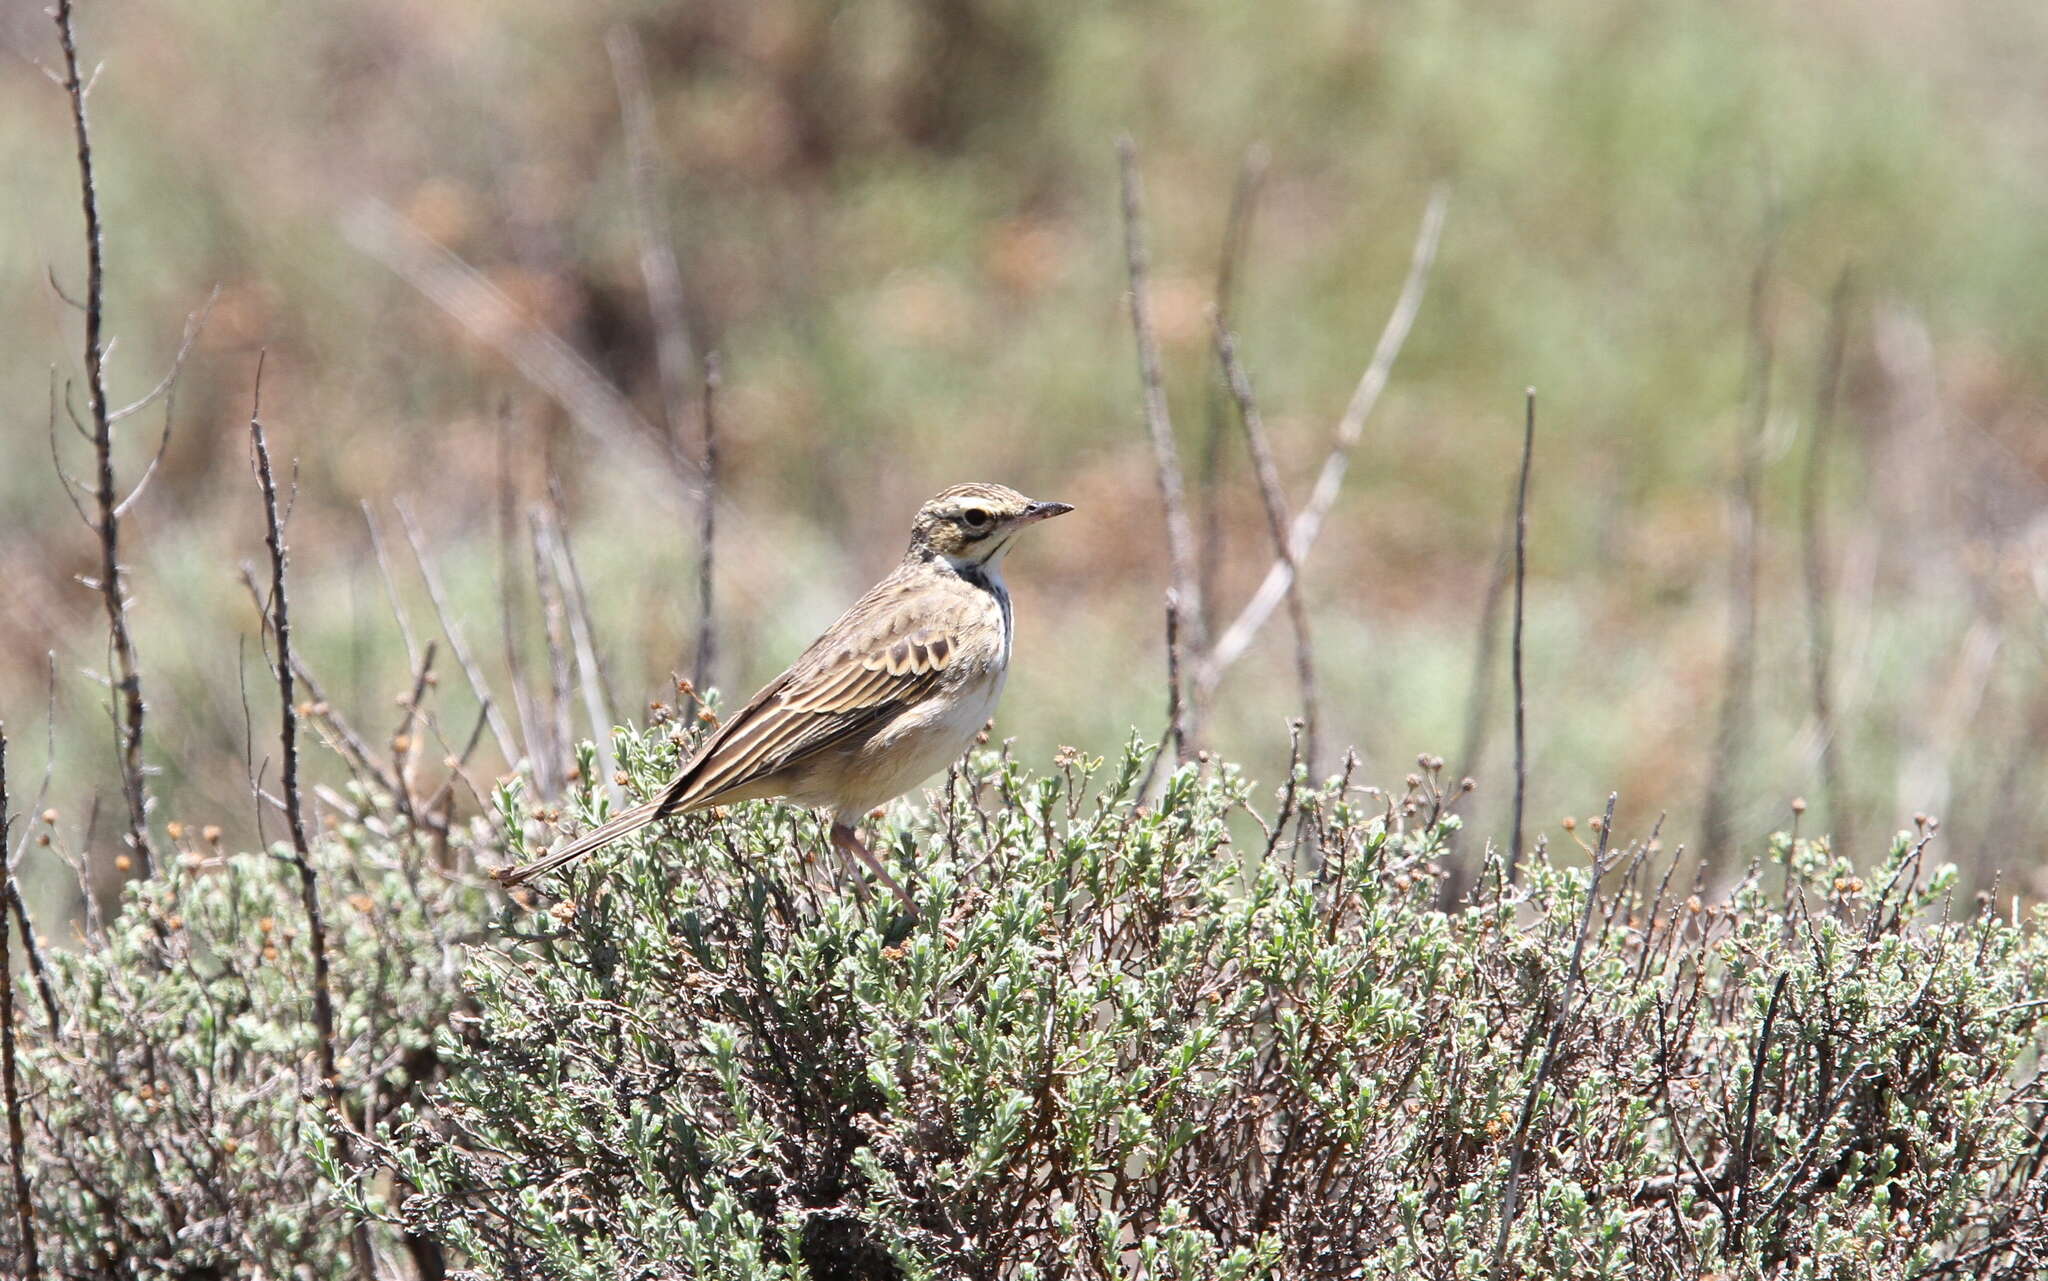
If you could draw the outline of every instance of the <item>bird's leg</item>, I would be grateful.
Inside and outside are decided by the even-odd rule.
[[[831,840],[836,847],[859,858],[903,903],[914,919],[919,911],[913,898],[894,878],[879,859],[861,840],[852,825],[834,821],[831,830]]]

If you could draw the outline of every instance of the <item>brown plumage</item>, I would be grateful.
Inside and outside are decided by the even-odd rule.
[[[910,900],[853,832],[861,815],[912,788],[959,756],[995,709],[1010,654],[1010,603],[999,565],[1019,529],[1072,509],[1061,503],[1037,502],[998,484],[965,484],[943,491],[920,508],[904,560],[842,616],[787,669],[719,727],[659,797],[623,812],[553,853],[497,875],[512,886],[555,870],[653,821],[718,804],[772,797],[832,810],[834,842],[865,861],[907,904]]]

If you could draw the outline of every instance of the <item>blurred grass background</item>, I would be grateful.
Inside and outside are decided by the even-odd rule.
[[[500,596],[511,591],[530,663],[539,632],[524,543],[500,561],[500,493],[525,509],[558,492],[621,716],[639,715],[692,660],[696,520],[673,475],[579,433],[553,402],[343,232],[371,200],[451,249],[661,422],[662,402],[607,34],[623,25],[640,39],[651,83],[662,213],[681,265],[693,336],[724,359],[718,685],[744,697],[896,558],[918,501],[952,481],[993,478],[1079,507],[1012,560],[1020,643],[998,729],[1039,760],[1065,742],[1100,751],[1163,720],[1163,549],[1126,313],[1113,138],[1128,129],[1146,172],[1158,319],[1183,453],[1198,489],[1217,392],[1205,313],[1239,158],[1256,143],[1272,155],[1234,305],[1242,346],[1297,505],[1397,291],[1430,189],[1448,183],[1451,212],[1427,301],[1306,576],[1323,676],[1325,743],[1358,745],[1367,781],[1395,782],[1426,749],[1482,783],[1468,811],[1486,836],[1503,836],[1510,774],[1503,646],[1480,759],[1462,759],[1483,593],[1499,549],[1528,383],[1541,389],[1528,622],[1532,830],[1619,787],[1627,808],[1670,809],[1666,840],[1696,841],[1728,648],[1730,495],[1745,431],[1751,280],[1772,249],[1760,312],[1773,360],[1762,460],[1756,718],[1736,757],[1731,832],[1753,840],[1809,796],[1808,826],[1852,822],[1867,856],[1915,810],[1937,812],[1972,877],[2044,892],[2048,414],[2048,11],[2030,4],[1563,2],[1533,12],[1478,0],[1090,5],[1064,0],[709,0],[680,4],[380,0],[344,6],[94,0],[81,10],[108,247],[114,402],[140,396],[171,361],[186,314],[220,292],[179,387],[165,466],[126,524],[160,818],[253,831],[247,776],[275,738],[254,613],[236,573],[262,546],[244,427],[257,350],[275,448],[300,460],[291,533],[300,649],[351,720],[385,734],[409,669],[364,518],[378,522],[415,632],[435,629],[394,505],[415,513],[470,646],[501,679]],[[0,14],[0,161],[12,177],[0,251],[0,391],[14,464],[0,472],[0,709],[16,742],[16,790],[37,776],[55,666],[54,803],[77,832],[96,794],[117,808],[100,601],[77,581],[97,555],[48,462],[49,385],[77,373],[80,321],[45,279],[82,287],[76,177],[50,22],[27,0]],[[1846,814],[1821,803],[1796,514],[1832,288],[1853,270],[1835,450],[1822,488]],[[1284,618],[1225,682],[1208,741],[1277,783],[1297,705]],[[1217,613],[1227,619],[1271,557],[1236,433],[1219,450]],[[444,740],[464,737],[476,707],[445,660],[435,716]],[[133,477],[156,446],[156,411],[124,425],[120,462]]]

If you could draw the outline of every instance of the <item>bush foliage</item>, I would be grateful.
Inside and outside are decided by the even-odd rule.
[[[49,968],[63,1023],[25,1046],[30,1181],[45,1264],[65,1276],[360,1276],[366,1253],[382,1274],[586,1278],[1780,1276],[2032,1275],[2048,1240],[2034,1074],[2045,1031],[2043,933],[1987,906],[1958,913],[1924,831],[1901,834],[1880,866],[1860,871],[1820,839],[1783,835],[1725,895],[1670,883],[1675,854],[1616,835],[1591,898],[1586,862],[1540,851],[1514,871],[1492,861],[1466,902],[1439,907],[1440,861],[1459,826],[1431,763],[1396,792],[1300,779],[1270,797],[1225,765],[1192,762],[1145,790],[1146,750],[1104,760],[1066,750],[1045,773],[984,750],[951,775],[930,807],[907,807],[872,829],[921,911],[867,891],[808,813],[757,803],[644,833],[576,871],[545,911],[504,904],[474,865],[522,855],[554,815],[509,781],[475,831],[417,832],[364,796],[319,845],[340,1021],[341,1116],[319,1090],[293,870],[271,856],[189,856]],[[657,787],[687,743],[658,729],[615,740],[628,793]],[[570,807],[595,822],[607,803],[587,788]]]

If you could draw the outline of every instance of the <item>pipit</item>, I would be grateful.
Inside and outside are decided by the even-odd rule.
[[[497,873],[503,884],[517,885],[554,870],[654,821],[715,805],[770,797],[831,811],[834,846],[858,857],[915,912],[914,901],[859,838],[854,825],[869,811],[911,789],[960,756],[995,710],[1010,658],[1013,628],[1011,602],[1001,572],[1001,561],[1022,528],[1072,510],[1066,503],[1034,501],[1002,485],[969,483],[943,490],[919,509],[903,561],[847,611],[786,670],[719,726],[659,797],[633,807],[542,858]]]

